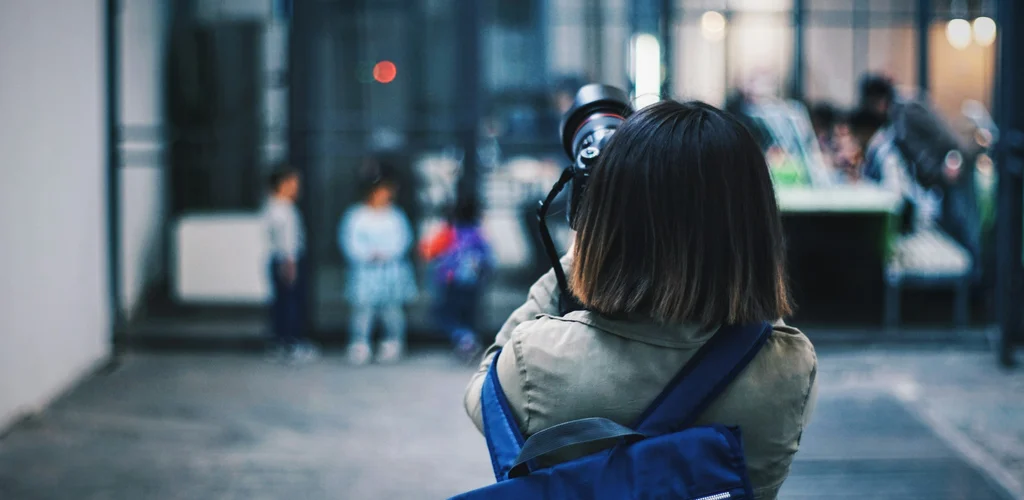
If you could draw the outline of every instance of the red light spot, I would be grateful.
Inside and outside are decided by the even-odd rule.
[[[392,82],[395,78],[397,74],[397,67],[393,62],[386,60],[376,63],[373,69],[373,77],[377,82],[385,84]]]

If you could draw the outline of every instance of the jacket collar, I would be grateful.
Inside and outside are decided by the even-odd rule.
[[[654,322],[647,318],[632,318],[616,319],[605,317],[590,311],[573,311],[560,319],[580,323],[611,334],[652,345],[671,348],[690,348],[704,344],[718,329],[718,326],[708,331],[702,331],[698,325],[692,324],[667,325]]]

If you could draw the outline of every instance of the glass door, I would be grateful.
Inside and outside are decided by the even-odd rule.
[[[449,198],[457,155],[449,146],[454,143],[452,73],[454,63],[453,8],[452,1],[373,1],[336,0],[319,2],[296,2],[292,57],[306,58],[293,64],[293,83],[302,86],[292,93],[293,104],[302,108],[294,112],[292,139],[306,182],[304,205],[307,225],[312,284],[310,314],[313,329],[326,335],[347,330],[349,310],[344,294],[349,269],[338,243],[338,229],[344,213],[362,200],[367,182],[382,171],[398,183],[396,203],[410,219],[416,238],[434,223]],[[429,323],[424,317],[430,297],[423,292],[410,310],[409,329],[415,333]],[[416,260],[412,248],[408,257]]]

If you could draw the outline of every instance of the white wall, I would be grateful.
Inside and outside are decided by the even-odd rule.
[[[171,2],[164,0],[123,0],[119,26],[121,58],[120,71],[121,96],[120,103],[123,135],[120,204],[121,244],[121,276],[120,305],[127,318],[135,313],[148,287],[165,276],[164,235],[167,213],[166,155],[167,137],[164,105],[166,56],[167,52]]]
[[[0,240],[0,427],[5,427],[17,414],[38,409],[109,354],[110,322],[108,306],[104,164],[105,146],[103,72],[103,0],[2,0],[0,8]]]

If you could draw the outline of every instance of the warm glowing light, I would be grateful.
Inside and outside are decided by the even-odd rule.
[[[982,128],[978,128],[975,132],[974,136],[976,144],[981,147],[987,149],[992,145],[993,141],[993,136],[992,132],[986,129]]]
[[[997,29],[995,21],[989,17],[979,17],[974,20],[973,24],[974,38],[977,43],[982,46],[989,46],[994,43],[996,36]]]
[[[392,82],[396,78],[397,72],[397,67],[393,62],[386,60],[376,63],[373,68],[373,77],[377,82],[385,84]]]
[[[966,48],[970,45],[972,37],[972,31],[970,23],[964,19],[953,19],[947,24],[946,31],[946,35],[950,45],[957,49],[961,50]]]
[[[657,38],[650,34],[638,34],[633,39],[633,74],[635,107],[639,109],[660,101],[660,91],[662,75],[660,44]]]
[[[725,17],[720,13],[716,11],[706,11],[701,18],[701,32],[703,37],[709,41],[719,41],[723,39],[725,35],[726,23]]]
[[[987,154],[981,153],[976,159],[976,167],[979,173],[986,175],[991,175],[994,170],[994,163],[992,159]]]

